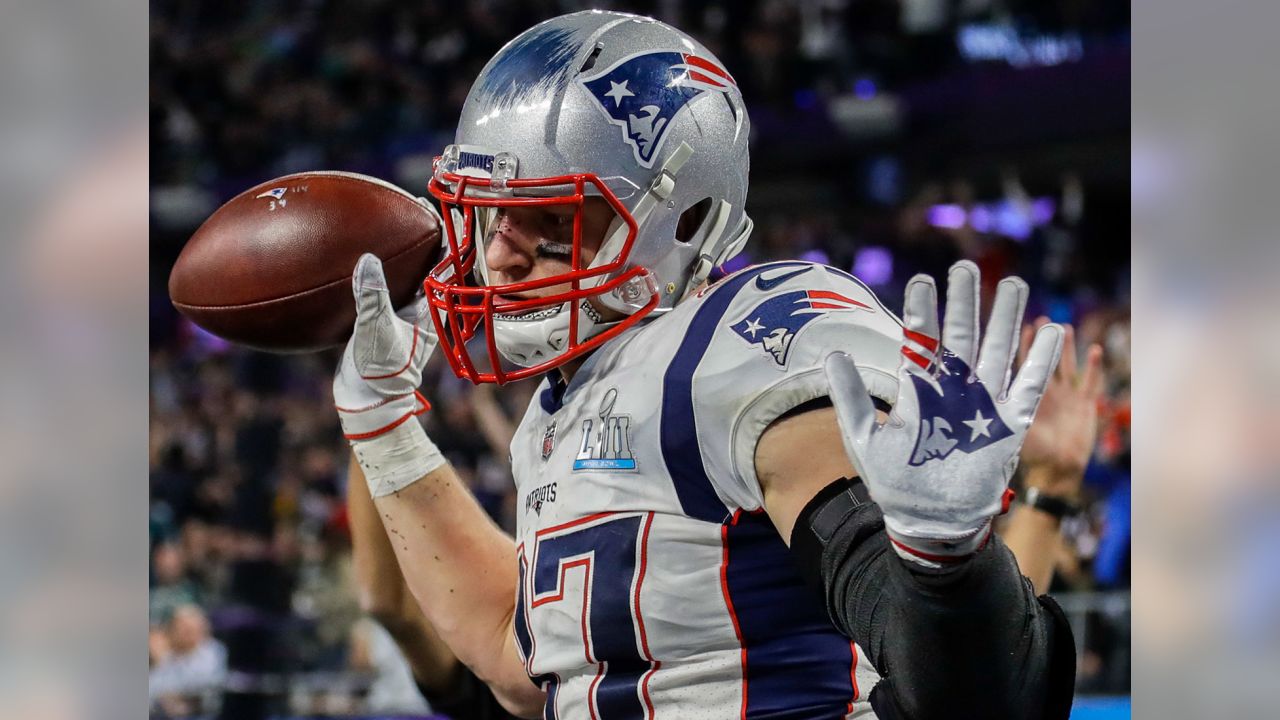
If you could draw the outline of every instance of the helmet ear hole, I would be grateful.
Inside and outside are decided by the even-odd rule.
[[[596,61],[603,50],[604,46],[598,43],[579,69],[579,73],[584,73],[592,69],[595,65]]]
[[[678,221],[676,231],[676,240],[681,243],[688,244],[706,220],[713,202],[710,197],[706,197],[686,209],[681,215]]]

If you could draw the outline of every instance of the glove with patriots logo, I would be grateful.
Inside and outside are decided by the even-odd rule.
[[[850,356],[837,351],[826,358],[825,369],[847,453],[872,497],[884,513],[886,529],[896,551],[902,558],[931,569],[962,560],[985,545],[995,516],[1007,509],[1011,494],[1007,487],[1017,464],[1019,451],[1062,349],[1063,329],[1054,323],[1041,327],[1017,376],[1009,383],[1028,291],[1026,283],[1015,276],[1000,281],[986,332],[979,350],[979,271],[973,263],[961,260],[949,271],[945,317],[939,345],[936,287],[931,276],[917,275],[907,284],[904,306],[904,338],[897,399],[887,422],[878,425],[875,409]]]
[[[443,458],[415,418],[431,407],[418,390],[424,368],[437,343],[425,298],[420,298],[397,313],[392,306],[380,259],[370,253],[361,256],[352,275],[357,314],[354,331],[345,349],[333,383],[333,397],[344,434],[351,443],[374,497],[392,493],[445,463]]]

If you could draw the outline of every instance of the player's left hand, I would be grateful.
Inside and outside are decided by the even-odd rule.
[[[985,336],[979,349],[979,271],[973,263],[962,260],[949,271],[946,314],[939,347],[937,292],[933,278],[918,274],[907,285],[904,312],[904,338],[897,400],[887,422],[877,425],[875,408],[849,355],[837,351],[826,358],[825,367],[847,454],[884,514],[887,531],[899,556],[930,568],[960,560],[981,548],[990,534],[992,519],[1008,507],[1007,488],[1026,434],[1062,350],[1063,329],[1054,323],[1041,326],[1015,379],[1009,382],[1028,290],[1026,283],[1013,276],[1000,281]]]

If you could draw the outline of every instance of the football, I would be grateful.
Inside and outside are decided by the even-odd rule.
[[[341,345],[349,336],[356,316],[350,278],[358,258],[368,251],[382,259],[393,304],[398,308],[411,301],[438,255],[441,230],[436,212],[424,201],[382,180],[354,173],[319,171],[286,175],[250,188],[221,206],[200,226],[181,251],[169,278],[169,294],[174,307],[200,327],[227,340],[263,351],[286,353],[314,351]]]

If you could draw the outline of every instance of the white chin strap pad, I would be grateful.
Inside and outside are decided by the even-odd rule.
[[[570,319],[570,304],[566,302],[558,306],[520,316],[494,315],[493,328],[496,346],[504,358],[522,367],[532,367],[557,357],[565,351],[569,343]],[[602,318],[584,299],[580,304],[578,328],[579,342],[585,341],[613,324],[601,322]]]

